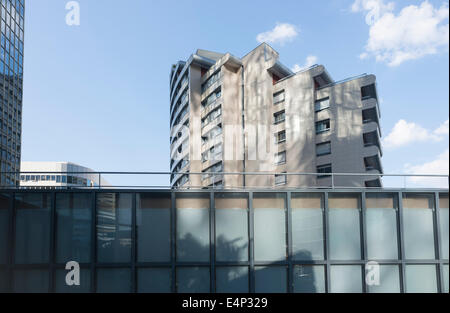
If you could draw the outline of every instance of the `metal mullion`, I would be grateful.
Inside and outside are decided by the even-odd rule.
[[[53,190],[50,194],[50,235],[49,258],[49,293],[53,292],[55,283],[54,280],[55,255],[56,243],[55,245],[56,239],[56,194]]]
[[[293,293],[293,271],[294,273],[293,266],[293,249],[292,242],[293,244],[292,237],[292,219],[291,198],[292,194],[289,190],[286,194],[287,199],[287,214],[286,218],[287,222],[287,253],[288,259],[287,257],[288,265],[288,277],[287,281],[288,285],[287,292],[289,293]]]
[[[171,290],[173,294],[177,291],[176,284],[176,229],[176,203],[175,192],[171,192],[171,227],[171,236],[170,234],[171,240],[170,239],[171,245],[171,271],[172,275],[171,280]]]
[[[255,293],[255,274],[254,269],[255,271],[254,252],[254,220],[253,197],[253,193],[251,190],[248,194],[249,214],[249,224],[248,222],[249,228],[249,262],[250,266],[249,271],[249,293]]]
[[[215,201],[214,197],[215,197],[214,191],[213,191],[209,193],[210,197],[209,220],[210,242],[210,290],[211,294],[216,292],[215,279]]]
[[[400,277],[400,284],[401,292],[404,293],[406,292],[406,273],[405,268],[406,264],[405,257],[406,259],[405,252],[405,243],[403,229],[404,231],[403,218],[403,194],[400,190],[397,194],[398,211],[398,215],[397,232],[399,243],[398,241],[400,253],[399,257],[401,262]]]
[[[367,241],[367,237],[366,216],[366,193],[362,192],[360,199],[361,199],[361,205],[360,222],[361,228],[360,230],[362,242],[361,243],[361,249],[362,259],[366,265],[368,261]],[[362,287],[363,293],[367,293],[368,292],[367,287],[365,280],[365,266],[363,266],[362,273],[363,273],[362,278],[362,282],[363,286]]]
[[[330,256],[329,235],[329,213],[328,202],[329,198],[328,196],[328,192],[324,192],[324,201],[323,205],[324,215],[324,224],[325,232],[324,230],[325,236],[324,238],[325,242],[325,253],[326,269],[325,273],[326,279],[326,293],[330,293],[331,289],[330,276],[330,272],[331,268],[330,263]]]
[[[440,261],[442,260],[442,254],[440,232],[440,214],[439,197],[439,193],[435,191],[434,196],[434,204],[435,204],[433,217],[433,221],[435,224],[434,231],[435,229],[434,236],[436,259]],[[443,267],[441,261],[437,267],[438,285],[438,292],[443,293],[445,289],[444,280]]]
[[[137,255],[137,242],[136,237],[137,239],[136,231],[137,233],[136,224],[136,198],[137,194],[136,193],[132,193],[132,197],[131,224],[131,238],[132,242],[131,251],[131,292],[134,293],[137,291],[137,273],[136,269]]]
[[[15,206],[16,201],[15,200],[16,195],[15,192],[11,192],[10,204],[8,209],[9,213],[9,235],[8,246],[10,253],[8,259],[8,270],[7,268],[8,285],[7,289],[11,292],[13,292],[13,283],[14,271],[13,271],[15,260],[15,217],[16,217]]]
[[[97,214],[97,209],[96,202],[97,192],[93,191],[91,193],[91,238],[90,257],[91,261],[90,265],[90,269],[91,287],[90,285],[91,292],[96,293],[96,265],[97,261],[96,240],[96,236]]]

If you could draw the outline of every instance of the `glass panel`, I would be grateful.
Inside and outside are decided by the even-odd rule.
[[[444,283],[444,291],[445,293],[449,293],[449,265],[447,264],[445,265],[443,265],[443,269]]]
[[[16,270],[14,273],[14,292],[19,293],[48,293],[49,289],[49,274],[47,270]]]
[[[319,194],[306,194],[293,194],[291,199],[292,219],[292,240],[293,258],[296,260],[324,260],[324,254],[323,221],[322,196]]]
[[[210,253],[209,247],[210,243],[209,236],[209,194],[177,194],[176,204],[177,212],[177,260],[186,262],[193,261],[209,261]]]
[[[129,293],[131,290],[131,273],[130,269],[125,268],[121,269],[97,269],[97,292],[102,293]]]
[[[97,194],[97,254],[98,262],[108,263],[117,262],[130,262],[131,258],[131,216],[132,194],[104,193]]]
[[[80,269],[80,286],[74,285],[70,286],[66,284],[66,276],[69,272],[69,270],[55,270],[55,291],[58,293],[89,293],[91,289],[91,271],[88,269]]]
[[[139,194],[137,201],[136,223],[137,231],[137,254],[139,262],[170,262],[170,218],[171,198],[170,193],[160,194],[150,194]]]
[[[8,250],[9,234],[8,236],[9,228],[9,217],[8,210],[2,209],[0,209],[0,264],[6,264],[8,260]]]
[[[294,266],[294,275],[293,280],[294,292],[299,293],[325,293],[325,273],[324,266],[306,266]]]
[[[406,293],[437,293],[437,288],[436,265],[406,265],[405,271],[406,285]]]
[[[171,293],[171,269],[165,268],[140,268],[137,272],[138,288],[138,292],[145,293]]]
[[[281,194],[262,194],[255,194],[253,199],[254,215],[254,228],[255,246],[254,248],[255,260],[260,261],[274,261],[286,259],[286,214],[285,195],[280,193]]]
[[[403,218],[404,230],[405,252],[407,259],[435,259],[433,217],[433,210],[434,206],[433,195],[404,194],[403,199]]]
[[[358,195],[333,194],[335,195],[330,195],[329,202],[329,231],[330,257],[334,260],[357,260],[361,258],[360,225],[360,200]]]
[[[92,223],[91,198],[91,194],[58,193],[56,197],[56,257],[58,263],[66,263],[70,261],[75,261],[81,263],[88,263],[91,259],[91,229]]]
[[[249,286],[248,267],[242,266],[237,267],[216,267],[216,289],[217,293],[249,293]]]
[[[256,266],[255,269],[255,293],[287,293],[287,272],[285,267],[277,266],[263,267],[265,266]]]
[[[16,237],[15,246],[15,262],[19,264],[29,264],[48,263],[49,259],[50,229],[50,198],[49,194],[30,193],[26,194],[20,193],[16,195],[16,229],[15,233]]]
[[[331,293],[362,293],[362,273],[361,266],[357,265],[332,265],[330,273]]]
[[[440,227],[441,254],[441,259],[449,259],[449,199],[448,194],[440,194],[439,199],[439,205],[440,209],[439,213]]]
[[[8,278],[7,271],[2,269],[0,269],[0,293],[6,293],[8,290]]]
[[[379,268],[380,272],[379,281],[379,285],[368,285],[367,288],[368,292],[373,293],[400,293],[400,282],[399,265],[380,265]],[[367,276],[367,270],[366,273]]]
[[[178,293],[210,293],[210,275],[209,268],[203,267],[183,267],[181,268],[177,268],[177,289]]]
[[[248,261],[248,199],[245,195],[229,193],[225,194],[216,194],[215,205],[216,209],[215,213],[216,223],[216,261]]]
[[[366,196],[366,215],[365,213],[367,232],[367,246],[368,258],[373,260],[376,259],[398,259],[397,223],[397,204],[396,197],[393,195],[374,193],[368,193]]]

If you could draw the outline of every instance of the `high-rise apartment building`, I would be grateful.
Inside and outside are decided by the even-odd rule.
[[[19,175],[5,174],[9,172],[20,172],[21,148],[22,114],[23,63],[24,47],[24,12],[25,0],[2,0],[0,7],[1,48],[0,63],[0,174],[0,186],[19,186]]]
[[[330,173],[359,173],[382,174],[379,117],[379,110],[375,76],[365,74],[340,81],[334,81],[323,65],[315,65],[295,73],[281,63],[277,52],[264,42],[241,59],[231,55],[199,50],[185,62],[181,61],[172,66],[170,78],[170,93],[171,161],[170,168],[173,173],[170,184],[174,187],[268,187],[343,186],[376,187],[381,186],[381,176],[330,176]],[[318,175],[286,175],[282,173],[321,173]],[[237,173],[230,175],[212,174],[215,172]],[[266,175],[253,175],[247,173],[273,173]],[[200,175],[191,173],[205,173]]]

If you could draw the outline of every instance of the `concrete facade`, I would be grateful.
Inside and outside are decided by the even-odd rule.
[[[176,187],[223,187],[228,188],[243,187],[290,187],[363,186],[376,187],[381,186],[380,176],[335,176],[332,180],[327,173],[359,173],[382,174],[379,120],[380,115],[377,98],[375,76],[366,74],[336,83],[321,64],[295,73],[280,63],[278,53],[264,42],[241,59],[231,55],[199,50],[186,61],[173,65],[170,78],[171,122],[171,171],[175,173],[171,178],[171,186]],[[283,173],[325,173],[319,176],[282,175]],[[210,174],[216,173],[267,173],[267,175],[232,175]],[[206,173],[201,175],[191,173]]]

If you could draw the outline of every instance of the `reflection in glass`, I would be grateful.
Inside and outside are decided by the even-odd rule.
[[[48,293],[49,289],[49,274],[47,270],[40,270],[34,269],[32,270],[18,270],[14,271],[14,286],[13,290],[17,293]]]
[[[147,194],[139,194],[137,201],[138,202],[136,216],[137,238],[137,254],[139,262],[170,262],[170,216],[171,200],[170,193],[164,194],[155,194],[149,193]]]
[[[254,237],[255,243],[254,248],[255,260],[260,261],[271,261],[286,260],[286,211],[285,198],[284,194],[270,194],[256,193],[253,200],[254,214]]]
[[[59,269],[55,271],[55,291],[58,293],[89,293],[91,289],[91,273],[89,269],[80,269],[80,286],[75,285],[69,286],[66,282],[66,276],[69,271],[67,270],[59,270]]]
[[[321,195],[309,194],[293,194],[291,199],[292,217],[292,240],[293,258],[296,260],[324,260],[324,254],[323,221],[322,199]]]
[[[0,209],[0,264],[6,264],[7,262],[8,256],[7,251],[8,253],[8,245],[9,239],[8,241],[9,235],[8,237],[9,227],[9,217],[8,210],[2,209]]]
[[[434,259],[435,257],[433,218],[433,210],[434,206],[433,195],[408,194],[404,194],[403,199],[403,220],[404,230],[405,252],[407,259]]]
[[[400,293],[400,280],[399,265],[380,265],[379,269],[380,271],[379,281],[379,285],[367,285],[368,292],[373,293]],[[367,270],[365,274],[368,274]]]
[[[77,193],[58,193],[56,196],[56,257],[58,263],[65,263],[69,261],[76,261],[80,263],[88,263],[91,259],[91,227],[92,223],[91,204],[91,194],[85,193],[75,194]]]
[[[440,194],[439,199],[439,205],[440,209],[439,212],[440,230],[441,252],[441,259],[449,259],[449,199],[448,194]]]
[[[330,273],[331,293],[362,293],[362,275],[361,266],[357,265],[332,265]]]
[[[396,199],[393,195],[376,193],[366,193],[366,212],[365,216],[367,229],[367,244],[368,258],[372,260],[379,259],[387,259],[391,260],[398,259],[397,223],[397,210]]]
[[[216,194],[215,204],[216,208],[215,214],[216,224],[215,222],[216,232],[216,261],[248,261],[248,200],[245,196],[237,194],[228,193],[226,194]]]
[[[437,293],[437,288],[436,265],[406,265],[405,271],[406,285],[406,293]]]
[[[444,283],[444,291],[445,293],[449,293],[449,265],[447,264],[445,265],[443,265],[443,269]]]
[[[131,292],[131,273],[130,269],[126,268],[110,268],[106,269],[97,269],[97,293],[127,293]]]
[[[265,266],[255,266],[255,292],[260,293],[287,293],[287,272],[285,267],[277,266],[263,267]]]
[[[138,288],[138,292],[145,293],[171,293],[171,269],[167,268],[139,268],[137,274]]]
[[[178,267],[177,270],[177,289],[178,293],[210,293],[210,275],[209,268],[203,267]]]
[[[248,293],[249,289],[248,267],[243,266],[239,266],[233,267],[216,267],[216,293]]]
[[[111,263],[130,262],[131,258],[131,217],[132,195],[124,193],[99,193],[97,197],[97,254],[98,262],[105,263]]]
[[[210,258],[210,252],[209,247],[210,243],[209,232],[209,202],[210,202],[208,194],[177,194],[176,204],[177,212],[177,252],[177,260],[186,262],[193,261],[202,261],[207,262]]]
[[[18,264],[30,264],[49,263],[50,230],[50,195],[37,193],[17,193],[15,201],[16,215],[15,246],[15,262]]]
[[[293,276],[294,292],[297,293],[325,293],[325,273],[324,266],[299,265],[294,267],[294,278]]]
[[[334,260],[357,260],[361,259],[360,223],[360,203],[358,195],[335,194],[329,196],[329,233],[330,257]]]

